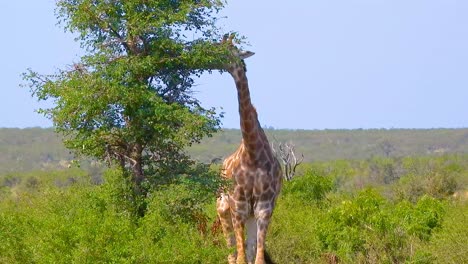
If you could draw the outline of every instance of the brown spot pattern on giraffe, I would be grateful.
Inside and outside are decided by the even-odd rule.
[[[278,162],[272,152],[266,136],[258,121],[256,110],[251,103],[248,83],[243,63],[234,63],[225,67],[234,79],[238,93],[239,112],[242,135],[242,141],[238,149],[223,162],[222,177],[233,178],[233,186],[228,194],[229,200],[229,213],[218,213],[219,218],[224,217],[221,223],[225,225],[234,224],[234,232],[226,232],[225,236],[228,246],[233,245],[232,241],[236,239],[243,239],[243,228],[247,218],[256,217],[258,230],[256,260],[255,264],[264,263],[264,247],[266,232],[274,207],[276,198],[280,190],[282,173]],[[244,241],[236,241],[237,253],[231,255],[228,259],[237,258],[237,262],[245,262]],[[223,227],[223,231],[229,230],[229,226]],[[254,248],[246,248],[249,252]],[[247,254],[248,257],[254,254]],[[249,258],[249,262],[254,261]]]

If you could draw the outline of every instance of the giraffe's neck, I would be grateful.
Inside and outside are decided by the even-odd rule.
[[[251,102],[250,94],[247,77],[245,71],[241,66],[232,71],[231,74],[234,78],[238,94],[238,98],[240,119],[240,125],[244,144],[248,152],[254,157],[258,153],[257,149],[261,147],[258,143],[261,142],[264,136],[264,132],[259,123],[256,110]]]

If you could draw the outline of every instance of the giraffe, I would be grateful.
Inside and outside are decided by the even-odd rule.
[[[255,264],[265,264],[265,241],[267,230],[281,185],[282,174],[281,167],[273,152],[266,136],[258,121],[257,112],[251,102],[245,65],[243,60],[253,55],[253,52],[239,50],[233,45],[231,36],[228,44],[232,52],[238,59],[228,65],[224,68],[233,77],[237,89],[242,140],[237,150],[223,162],[221,176],[232,180],[232,185],[228,191],[221,193],[217,201],[217,211],[228,247],[232,248],[236,245],[236,251],[228,257],[228,263],[252,263],[255,257]],[[247,243],[244,242],[244,229],[247,229]]]

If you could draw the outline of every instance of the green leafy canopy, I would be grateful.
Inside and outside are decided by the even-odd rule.
[[[224,5],[224,1],[214,0],[61,0],[57,3],[56,14],[59,22],[66,30],[75,33],[86,53],[78,62],[52,75],[43,75],[30,70],[23,75],[33,95],[40,100],[53,100],[54,106],[50,108],[40,109],[39,112],[52,119],[57,130],[66,136],[65,145],[77,153],[97,158],[118,161],[122,167],[132,168],[139,182],[145,171],[164,166],[169,168],[185,159],[181,150],[219,129],[221,115],[214,108],[204,109],[192,94],[193,77],[214,69],[223,70],[216,65],[223,65],[229,54],[226,45],[217,45],[221,37],[216,24],[218,12]]]

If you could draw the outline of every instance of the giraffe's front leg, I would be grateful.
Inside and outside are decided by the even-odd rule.
[[[257,239],[257,225],[255,217],[252,216],[247,219],[245,226],[247,230],[247,236],[246,251],[246,255],[248,263],[249,264],[253,264],[255,259]]]
[[[217,200],[217,213],[221,223],[224,237],[225,237],[228,248],[232,248],[235,246],[236,242],[232,220],[229,203],[229,196],[225,194],[221,194],[221,196]],[[236,262],[236,258],[237,254],[235,253],[228,255],[228,263],[233,264]]]
[[[265,249],[265,240],[267,231],[271,217],[272,213],[272,209],[265,209],[267,210],[262,210],[257,212],[257,250],[256,255],[255,264],[264,264],[265,262],[265,257],[264,253]]]

